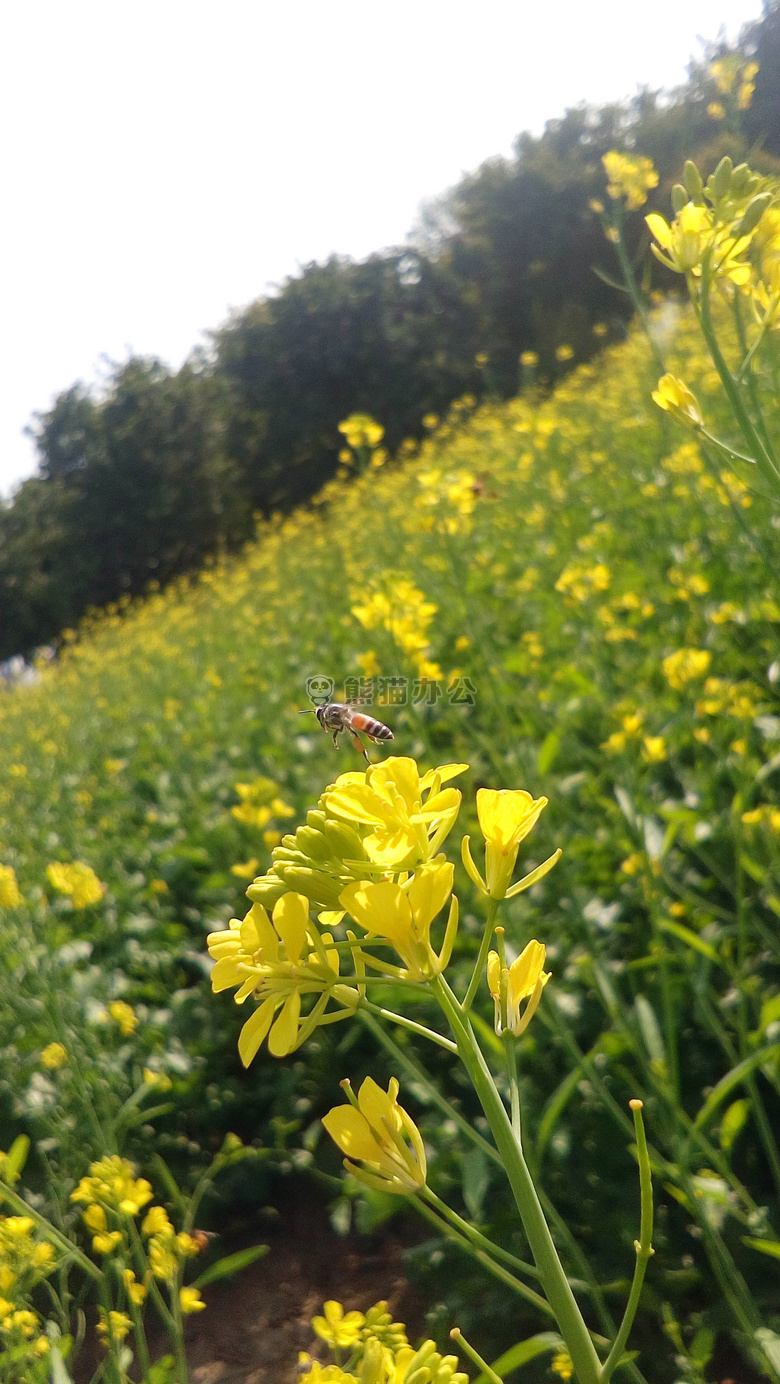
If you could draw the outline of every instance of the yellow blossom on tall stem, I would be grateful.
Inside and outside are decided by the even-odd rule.
[[[363,771],[343,774],[324,795],[326,810],[338,818],[370,828],[363,842],[369,861],[393,871],[411,869],[435,856],[454,824],[461,804],[461,793],[453,788],[443,788],[443,784],[462,773],[469,767],[464,764],[451,764],[429,771],[421,777],[415,760],[405,757],[392,757]]]
[[[517,1037],[523,1033],[536,1012],[544,988],[550,978],[550,973],[545,973],[546,947],[541,943],[532,939],[508,969],[502,966],[499,954],[493,950],[489,954],[487,964],[487,976],[489,989],[495,1003],[495,1031],[500,1037],[504,1026],[502,1015],[502,981],[505,988],[506,1016],[506,1029]]]
[[[323,1117],[322,1123],[337,1145],[347,1156],[344,1161],[345,1168],[361,1181],[378,1190],[407,1195],[417,1192],[426,1184],[427,1160],[420,1132],[405,1110],[398,1103],[399,1082],[392,1077],[386,1093],[368,1076],[361,1086],[355,1103],[336,1107]]]
[[[358,882],[346,887],[339,900],[355,921],[371,935],[384,937],[393,945],[405,964],[409,979],[420,981],[438,974],[446,967],[452,951],[458,922],[457,900],[453,898],[441,953],[437,957],[430,943],[430,930],[432,923],[452,894],[454,871],[453,865],[442,858],[416,870],[410,884],[406,888],[392,881]]]
[[[536,800],[526,790],[503,790],[481,789],[477,793],[477,814],[485,842],[485,880],[479,873],[471,855],[469,836],[463,837],[462,848],[463,863],[472,880],[483,893],[496,900],[513,897],[536,883],[555,865],[561,854],[559,848],[547,860],[510,888],[510,883],[517,859],[520,843],[531,831],[548,802],[546,796]]]

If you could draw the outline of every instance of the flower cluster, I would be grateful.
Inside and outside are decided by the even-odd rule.
[[[386,572],[380,580],[372,579],[355,594],[351,612],[365,630],[381,628],[390,633],[396,645],[414,665],[419,676],[434,679],[443,677],[440,666],[431,660],[428,628],[438,607],[427,599],[415,583],[402,573]]]
[[[416,1350],[408,1342],[404,1325],[393,1320],[386,1302],[379,1302],[364,1314],[357,1311],[345,1312],[341,1303],[332,1299],[324,1304],[323,1314],[312,1318],[312,1328],[339,1363],[323,1365],[306,1351],[299,1356],[299,1384],[468,1384],[468,1376],[458,1369],[458,1359],[453,1355],[441,1356],[433,1340],[427,1340]],[[348,1358],[342,1363],[343,1352],[348,1352]]]
[[[609,196],[615,200],[623,198],[629,210],[635,210],[646,203],[648,191],[658,186],[659,178],[650,158],[611,151],[601,158],[609,181],[607,189]]]
[[[31,1301],[31,1296],[37,1284],[47,1277],[56,1267],[55,1247],[35,1235],[35,1222],[29,1216],[15,1215],[0,1218],[0,1351],[6,1359],[15,1361],[19,1379],[25,1376],[25,1365],[46,1355],[49,1349],[43,1322]]]
[[[23,900],[18,885],[14,869],[10,866],[0,865],[0,907],[11,909],[21,906]]]
[[[101,883],[92,867],[82,862],[67,864],[53,862],[47,868],[47,876],[52,887],[60,893],[70,897],[74,909],[80,910],[101,902],[106,889],[105,884]]]

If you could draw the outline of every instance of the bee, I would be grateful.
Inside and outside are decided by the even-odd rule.
[[[334,745],[338,748],[338,737],[343,731],[351,734],[354,746],[370,764],[368,755],[360,735],[366,735],[374,744],[394,739],[391,729],[377,719],[355,710],[349,704],[333,702],[318,706],[311,712],[303,712],[299,714],[315,714],[324,731],[332,733]]]

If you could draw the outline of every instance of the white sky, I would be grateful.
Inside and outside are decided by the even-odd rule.
[[[5,193],[0,380],[0,493],[35,469],[34,449],[21,432],[30,417],[76,380],[94,381],[131,351],[158,356],[177,367],[206,330],[309,261],[336,251],[359,257],[405,239],[423,199],[434,196],[493,153],[508,153],[518,131],[535,131],[582,99],[598,104],[632,94],[640,84],[667,88],[684,80],[688,60],[724,26],[729,37],[762,12],[759,0],[394,0],[55,0],[6,0],[0,25],[0,172]]]

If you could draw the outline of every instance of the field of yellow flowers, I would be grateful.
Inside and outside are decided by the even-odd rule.
[[[245,1075],[235,1055],[241,1018],[227,996],[210,996],[205,935],[243,909],[245,885],[270,866],[270,852],[339,772],[362,767],[347,738],[337,750],[312,717],[307,680],[373,699],[366,709],[393,728],[393,750],[428,765],[464,761],[467,829],[478,786],[524,788],[550,799],[525,870],[562,847],[557,869],[507,907],[507,942],[516,954],[531,935],[545,942],[552,982],[519,1052],[535,1174],[604,1275],[603,1311],[630,1275],[636,1194],[627,1098],[643,1097],[658,1191],[658,1233],[637,1335],[658,1357],[658,1379],[674,1379],[674,1355],[699,1380],[718,1336],[718,1303],[728,1290],[747,1333],[755,1303],[778,1320],[776,1215],[780,1170],[772,1138],[780,1087],[779,799],[775,770],[780,767],[778,530],[770,504],[727,467],[708,468],[693,437],[650,400],[659,372],[647,340],[638,332],[573,373],[550,397],[531,388],[506,406],[459,404],[414,456],[388,460],[369,421],[347,430],[343,472],[308,509],[266,524],[239,560],[214,564],[198,578],[89,619],[30,685],[0,695],[0,952],[9,983],[0,997],[0,1105],[8,1131],[31,1133],[50,1177],[83,1176],[75,1111],[84,1105],[66,1061],[75,1043],[82,1049],[94,1107],[123,1111],[123,1137],[140,1162],[157,1151],[183,1166],[234,1129],[247,1141],[276,1127],[304,1162],[318,1141],[318,1119],[337,1090],[342,1026],[322,1032],[287,1064],[262,1055]],[[438,1132],[431,1178],[459,1188],[469,1213],[500,1236],[505,1193],[430,1102],[415,1113]],[[476,1338],[508,1344],[501,1290],[439,1245],[416,1253],[416,1271],[442,1301],[442,1255],[452,1267],[449,1297]],[[655,308],[651,327],[664,355],[728,435],[731,425],[689,309],[672,297]],[[477,895],[464,871],[458,878],[462,917],[455,969],[478,949]],[[375,1073],[379,1059],[364,1034],[352,1058]],[[380,1195],[362,1213],[366,1224],[388,1213]],[[493,1008],[486,988],[477,1003],[485,1030]],[[154,1123],[137,1092],[162,1101]]]

